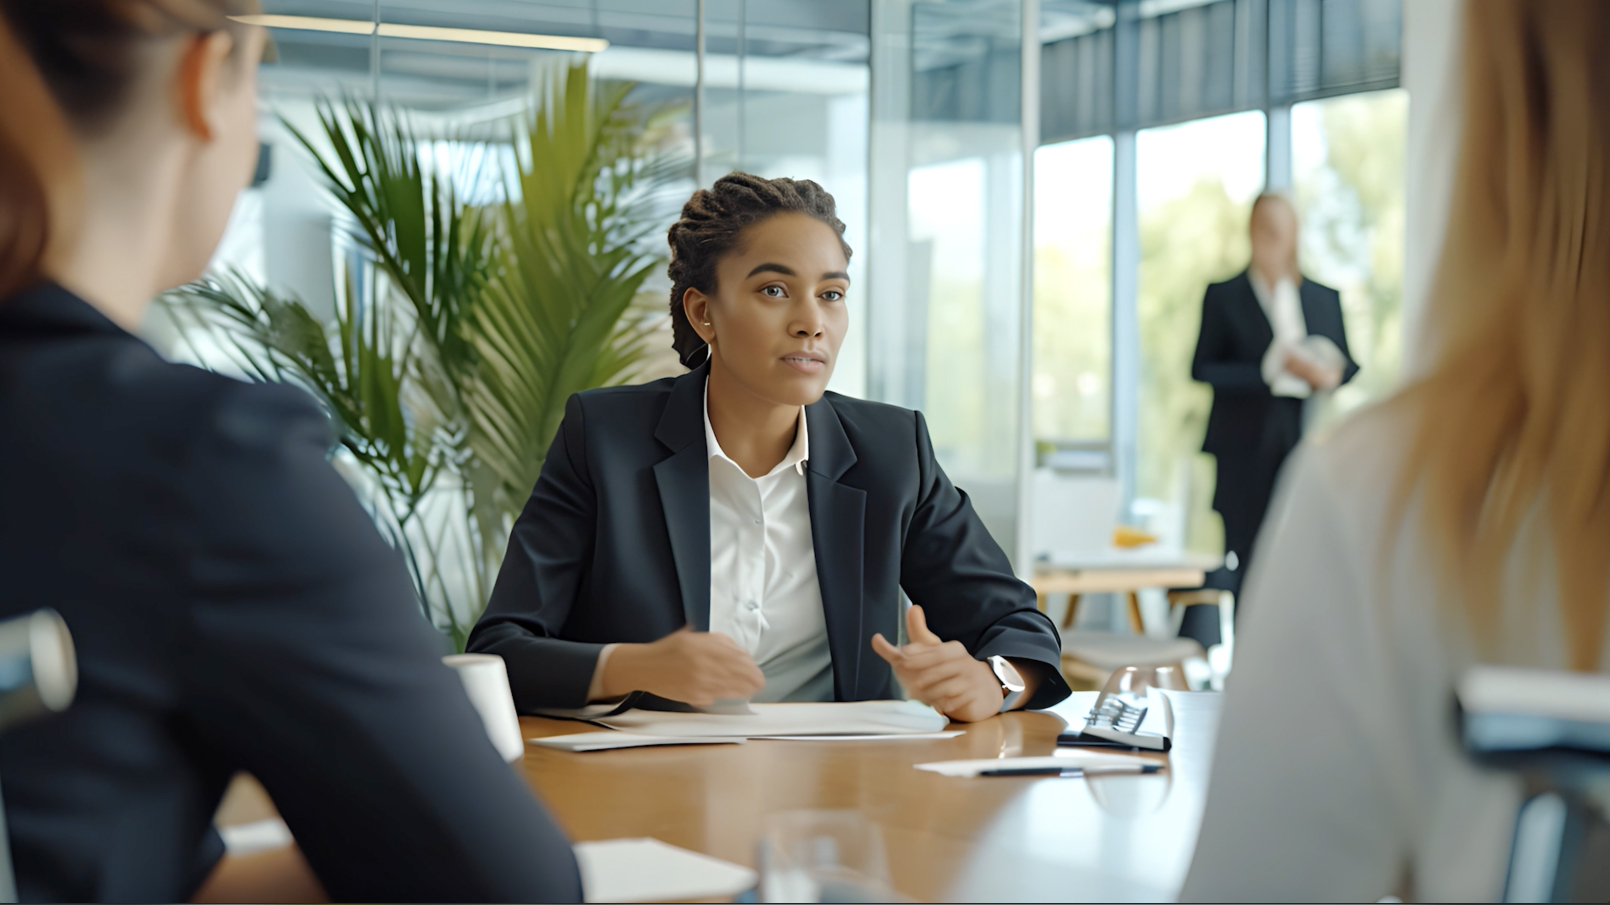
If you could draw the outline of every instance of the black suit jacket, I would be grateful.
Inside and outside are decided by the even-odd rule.
[[[1246,460],[1274,446],[1293,447],[1301,435],[1301,405],[1272,395],[1261,373],[1262,359],[1273,337],[1273,329],[1255,294],[1247,271],[1227,281],[1210,285],[1205,293],[1199,337],[1192,363],[1192,379],[1212,385],[1214,396],[1202,449],[1221,459]],[[1306,278],[1298,291],[1308,334],[1330,338],[1346,359],[1342,382],[1350,381],[1359,369],[1349,353],[1338,291]]]
[[[517,704],[523,709],[582,706],[600,649],[608,642],[652,642],[686,625],[709,630],[711,552],[708,471],[702,404],[707,365],[685,375],[643,385],[587,391],[572,397],[532,495],[516,524],[488,607],[469,639],[469,649],[500,654],[508,663]],[[899,590],[924,607],[929,626],[942,638],[961,640],[977,658],[999,655],[1039,661],[1044,677],[1031,706],[1046,707],[1070,693],[1060,675],[1059,636],[974,512],[966,495],[952,485],[935,460],[924,420],[914,411],[829,393],[806,409],[810,440],[806,482],[818,577],[833,667],[835,699],[849,701],[898,697],[893,671],[869,646],[874,632],[895,640],[900,624]]]
[[[25,900],[187,901],[222,851],[210,820],[232,773],[248,770],[263,783],[334,901],[580,900],[578,872],[567,841],[521,781],[498,757],[455,675],[440,663],[441,639],[422,619],[404,568],[327,459],[329,423],[308,394],[288,387],[249,384],[161,360],[149,347],[58,286],[43,286],[0,304],[0,617],[51,605],[65,617],[78,649],[79,687],[71,709],[0,735],[0,778],[20,896]]]

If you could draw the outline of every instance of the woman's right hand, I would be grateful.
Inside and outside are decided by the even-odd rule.
[[[1287,352],[1284,364],[1286,370],[1307,382],[1315,389],[1323,391],[1332,389],[1339,384],[1341,373],[1311,360],[1306,356],[1291,352]]]
[[[707,706],[718,700],[737,699],[748,700],[765,686],[765,677],[752,657],[727,635],[683,628],[657,641],[644,644],[620,644],[611,653],[605,664],[601,683],[604,696],[613,698],[635,691],[645,691],[661,697],[697,706]]]

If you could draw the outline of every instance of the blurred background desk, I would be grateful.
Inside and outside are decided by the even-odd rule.
[[[1223,565],[1222,558],[1175,551],[1141,549],[1132,551],[1111,550],[1081,558],[1061,558],[1039,563],[1031,581],[1041,612],[1048,612],[1050,595],[1067,594],[1067,602],[1060,619],[1064,675],[1074,687],[1101,687],[1113,670],[1125,665],[1174,666],[1184,673],[1197,672],[1191,687],[1219,687],[1230,668],[1230,647],[1233,637],[1233,604],[1217,591],[1177,589],[1200,589],[1209,573]],[[1073,631],[1082,596],[1097,593],[1121,595],[1125,601],[1130,632],[1122,634],[1115,625],[1105,631]],[[1184,607],[1210,602],[1220,604],[1222,651],[1207,651],[1195,639],[1178,637]],[[1148,618],[1139,595],[1150,588],[1159,590],[1158,604]]]
[[[943,740],[859,742],[751,741],[743,745],[625,749],[577,754],[529,746],[522,766],[529,781],[577,841],[646,836],[752,867],[768,814],[799,808],[854,808],[882,828],[895,887],[922,901],[1170,901],[1185,877],[1200,819],[1219,703],[1216,693],[1187,694],[1177,709],[1176,746],[1162,775],[1095,778],[951,778],[912,769],[915,763],[948,759],[1049,754],[1066,722],[1081,723],[1096,695],[1079,692],[1052,712],[1009,714],[969,726],[961,737]],[[527,738],[587,731],[577,723],[526,717],[521,726]]]
[[[1062,621],[1064,629],[1072,625],[1079,599],[1085,593],[1113,593],[1126,595],[1131,628],[1137,634],[1145,634],[1146,630],[1138,599],[1138,592],[1147,589],[1196,588],[1203,584],[1208,573],[1224,564],[1221,558],[1196,554],[1158,555],[1143,551],[1133,553],[1119,552],[1077,560],[1043,562],[1037,565],[1031,584],[1037,595],[1037,602],[1042,612],[1047,611],[1047,595],[1064,593],[1071,596]]]

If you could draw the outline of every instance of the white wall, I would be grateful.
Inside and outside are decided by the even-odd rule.
[[[1464,0],[1408,0],[1403,5],[1402,85],[1411,95],[1407,140],[1404,280],[1402,306],[1404,338],[1403,376],[1410,379],[1424,368],[1426,336],[1422,316],[1442,244],[1459,141],[1462,79],[1459,72],[1461,20]]]

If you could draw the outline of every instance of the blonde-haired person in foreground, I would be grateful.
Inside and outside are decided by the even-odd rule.
[[[1453,724],[1452,685],[1475,662],[1604,671],[1610,586],[1610,92],[1610,4],[1595,0],[1480,0],[1465,6],[1465,121],[1448,230],[1427,319],[1435,343],[1429,372],[1399,395],[1306,445],[1291,467],[1246,590],[1252,608],[1226,698],[1204,821],[1182,900],[1373,901],[1388,895],[1429,901],[1492,900],[1500,895],[1520,788],[1511,778],[1477,769],[1462,755]]]

